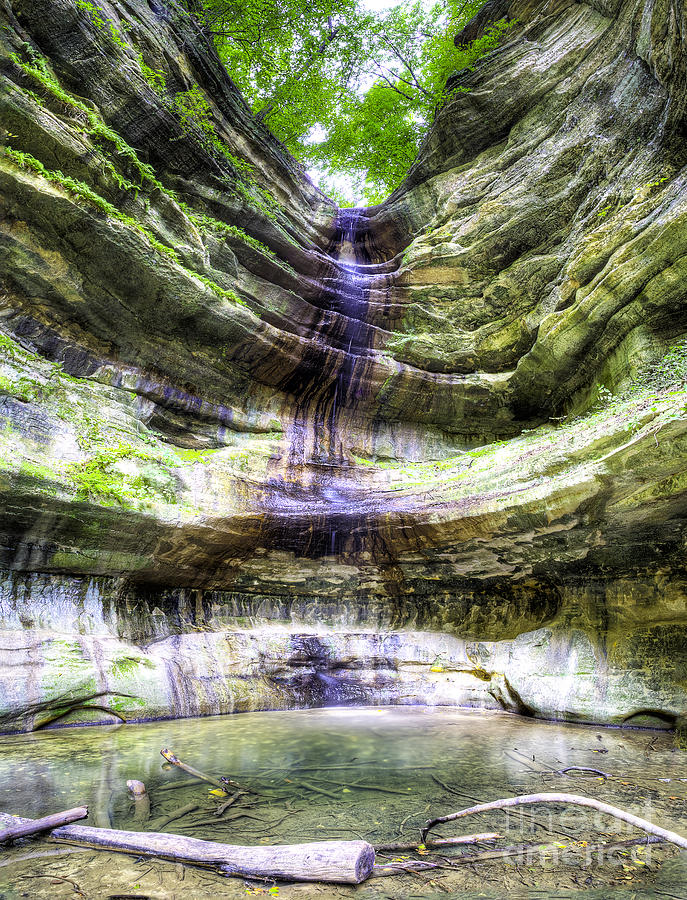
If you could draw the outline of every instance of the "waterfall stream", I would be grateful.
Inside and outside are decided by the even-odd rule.
[[[321,365],[322,353],[306,353],[304,361],[287,386],[294,396],[293,417],[287,433],[288,448],[284,459],[276,462],[264,504],[276,521],[265,540],[270,546],[288,550],[309,557],[335,556],[361,549],[363,543],[374,540],[370,496],[363,492],[346,443],[347,426],[370,390],[365,375],[374,345],[375,329],[367,320],[371,282],[385,265],[372,262],[367,249],[369,236],[364,215],[357,209],[343,209],[338,212],[324,265],[326,270],[321,278],[323,289],[319,299],[320,321],[317,329],[320,348],[327,347],[326,366]]]

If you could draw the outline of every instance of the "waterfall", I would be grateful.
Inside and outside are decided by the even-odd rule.
[[[365,373],[374,339],[374,329],[367,321],[371,277],[378,267],[372,265],[365,248],[365,218],[359,209],[339,210],[324,265],[326,269],[322,277],[323,289],[319,298],[318,354],[307,355],[287,386],[294,397],[294,416],[287,433],[288,448],[285,462],[272,478],[264,503],[269,510],[269,519],[275,521],[275,509],[283,514],[266,539],[266,544],[314,557],[339,555],[355,533],[363,534],[364,516],[357,520],[356,510],[361,501],[360,488],[346,451],[345,440],[347,420],[365,398]]]

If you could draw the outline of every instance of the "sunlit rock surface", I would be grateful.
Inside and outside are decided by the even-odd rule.
[[[462,88],[440,113],[406,182],[380,208],[337,211],[249,112],[191,17],[176,3],[76,4],[71,0],[18,0],[0,5],[0,118],[5,147],[0,159],[0,563],[7,572],[0,598],[0,711],[4,729],[33,728],[66,713],[60,721],[110,720],[103,706],[129,717],[175,716],[326,703],[421,702],[500,706],[527,714],[604,722],[672,722],[687,706],[687,598],[684,576],[687,468],[687,391],[674,355],[645,376],[687,330],[687,23],[681,3],[490,1],[458,41],[505,15],[519,20],[502,46],[454,81]]]

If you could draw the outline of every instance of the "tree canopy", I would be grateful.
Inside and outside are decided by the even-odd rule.
[[[369,7],[370,0],[203,0],[205,25],[213,35],[223,61],[256,115],[281,139],[294,156],[316,172],[321,186],[344,206],[357,202],[376,203],[389,194],[402,180],[417,153],[423,134],[446,98],[446,80],[452,73],[469,66],[493,48],[511,24],[499,21],[469,46],[455,48],[454,37],[486,0],[437,0],[431,5],[421,2],[399,3],[374,13]]]

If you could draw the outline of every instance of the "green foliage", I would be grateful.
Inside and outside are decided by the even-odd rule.
[[[190,465],[198,463],[207,464],[211,461],[211,454],[215,451],[211,450],[201,450],[193,448],[181,448],[175,447],[174,450],[175,455],[185,463]]]
[[[49,364],[35,353],[23,347],[8,335],[0,333],[0,355],[5,367],[11,371],[11,376],[0,375],[0,391],[28,403],[39,401],[56,400],[59,415],[63,418],[78,422],[79,430],[78,442],[82,447],[96,429],[95,423],[86,415],[82,406],[69,400],[68,389],[83,384],[85,380],[67,374],[59,362]]]
[[[92,25],[113,44],[122,49],[128,50],[132,48],[115,21],[106,15],[104,11],[91,0],[77,0],[76,6],[87,13]],[[164,72],[149,67],[145,62],[142,53],[133,48],[142,76],[151,89],[161,96],[166,88],[166,78]],[[122,24],[122,28],[126,29],[126,25]]]
[[[19,167],[34,172],[52,183],[58,184],[70,193],[96,207],[106,214],[127,224],[131,224],[136,227],[141,227],[132,219],[121,212],[85,183],[64,174],[58,170],[49,170],[37,159],[30,154],[5,147],[1,152]]]
[[[453,4],[447,17],[447,24],[432,36],[423,47],[423,68],[430,91],[436,99],[438,109],[450,96],[466,91],[461,86],[450,84],[449,80],[452,75],[467,69],[472,71],[478,61],[496,49],[510,30],[517,24],[517,20],[508,21],[504,19],[497,21],[487,28],[481,36],[468,44],[455,47],[453,39],[453,31],[467,23],[483,4],[479,2],[460,4],[458,10]]]
[[[46,60],[26,44],[23,49],[29,60],[24,62],[16,53],[10,58],[26,74],[35,79],[52,98],[76,113],[87,123],[86,131],[96,141],[100,140],[113,145],[118,157],[138,176],[140,182],[138,186],[119,172],[109,161],[105,163],[106,170],[121,190],[135,190],[145,187],[158,190],[178,202],[176,195],[159,181],[152,166],[141,161],[136,150],[132,147],[113,129],[106,124],[97,110],[64,89],[49,68]],[[276,223],[281,208],[275,199],[255,181],[253,166],[233,154],[216,133],[209,102],[198,85],[186,91],[177,93],[171,102],[185,132],[199,140],[208,150],[228,162],[235,173],[235,179],[226,186]],[[156,92],[162,94],[165,89],[165,75],[146,66],[140,52],[136,54],[144,77]],[[252,240],[246,235],[246,244]]]
[[[126,49],[128,45],[115,21],[107,16],[101,8],[91,0],[76,0],[76,7],[86,12],[93,26],[99,31],[105,34],[115,45]]]
[[[173,106],[186,134],[196,128],[209,137],[214,142],[216,136],[209,103],[200,87],[196,85],[189,90],[175,94],[173,101]]]
[[[687,338],[672,344],[663,356],[643,367],[636,375],[628,386],[614,394],[600,382],[595,385],[594,399],[588,413],[564,420],[557,420],[570,427],[615,413],[624,417],[626,430],[635,434],[660,408],[659,401],[673,397],[687,397]],[[687,406],[683,405],[662,416],[662,423],[685,417]]]
[[[111,662],[110,672],[112,676],[119,677],[134,676],[138,674],[141,667],[151,669],[155,668],[154,662],[144,657],[122,656],[114,659]]]
[[[138,60],[140,69],[144,79],[154,92],[159,95],[163,95],[166,89],[166,77],[164,72],[150,68],[143,59],[142,53],[138,53]]]
[[[143,474],[129,474],[117,465],[124,460],[138,460],[144,462],[158,464],[157,458],[122,441],[116,447],[102,448],[87,460],[69,465],[65,471],[75,485],[78,499],[96,498],[104,503],[127,505],[133,500],[149,500],[152,494],[160,494],[159,484],[150,480]],[[169,489],[161,493],[170,502],[174,502],[176,495]]]
[[[56,473],[47,466],[27,460],[22,460],[19,469],[19,475],[39,481],[41,485],[38,492],[53,495],[57,494],[56,479]]]
[[[324,188],[335,183],[338,172],[346,173],[356,181],[356,193],[369,205],[381,202],[402,180],[413,162],[426,127],[424,122],[414,115],[409,103],[399,94],[390,90],[382,83],[374,83],[361,99],[353,96],[340,106],[336,120],[332,123],[326,141],[305,148],[305,153],[312,163],[326,173],[323,183]]]
[[[363,23],[370,17],[360,13],[356,0],[206,0],[204,20],[215,36],[219,50],[232,76],[259,117],[268,121],[272,131],[290,146],[309,130],[319,117],[333,111],[345,92],[358,76],[366,30]]]
[[[37,80],[50,95],[61,103],[82,114],[88,122],[88,132],[93,138],[107,141],[113,145],[117,154],[127,162],[141,179],[138,186],[124,176],[109,162],[104,163],[106,170],[121,190],[137,190],[145,185],[167,195],[184,209],[198,226],[211,229],[243,241],[261,252],[274,256],[262,243],[246,234],[242,229],[191,211],[187,205],[179,202],[174,192],[164,187],[157,177],[153,168],[140,160],[136,151],[113,129],[108,126],[97,111],[65,90],[50,71],[44,58],[31,50],[31,62],[23,62],[15,53],[11,58],[24,72]],[[253,170],[250,164],[232,155],[217,136],[212,123],[209,104],[198,86],[190,90],[176,95],[173,104],[185,129],[201,133],[230,163],[237,173],[240,191],[252,205],[260,207],[273,217],[276,201],[266,192],[260,190],[253,179]],[[101,209],[105,213],[142,232],[156,250],[179,264],[178,256],[174,250],[156,239],[150,231],[131,217],[127,216],[83,183],[57,172],[49,172],[39,161],[27,154],[8,149],[6,154],[18,164],[33,170]],[[225,290],[210,280],[190,270],[185,270],[202,281],[216,293],[240,305],[246,304],[235,292]],[[163,79],[157,86],[164,90],[164,76],[154,72]]]
[[[108,126],[97,111],[64,89],[48,68],[46,61],[33,52],[31,62],[24,62],[14,53],[12,58],[16,65],[42,85],[47,93],[62,104],[79,113],[85,118],[89,135],[96,140],[100,139],[112,143],[118,155],[128,163],[140,178],[140,187],[147,183],[149,187],[164,191],[165,189],[156,176],[152,167],[140,160],[136,151],[113,129]],[[118,183],[127,189],[134,187],[131,182],[116,173],[114,167],[110,164],[108,171],[116,176]]]
[[[664,356],[646,367],[636,379],[637,386],[648,387],[654,390],[668,390],[672,388],[684,388],[687,384],[687,337],[669,347]]]
[[[210,152],[228,162],[233,170],[236,179],[227,182],[227,187],[251,206],[259,210],[270,219],[277,222],[277,214],[282,210],[274,197],[266,190],[258,185],[255,179],[255,171],[251,164],[233,154],[217,133],[212,116],[210,103],[200,87],[196,85],[186,91],[177,93],[172,100],[172,105],[186,135],[195,138]]]
[[[0,354],[7,359],[12,359],[24,355],[26,351],[12,338],[0,332]]]
[[[594,404],[594,408],[601,408],[607,405],[613,398],[612,392],[601,383],[597,383],[595,387],[596,395],[596,399]]]
[[[630,385],[615,395],[604,384],[597,383],[595,400],[592,408],[597,410],[607,408],[617,401],[622,401],[645,393],[659,394],[667,392],[681,392],[687,389],[687,337],[670,346],[663,356],[642,367],[633,379]]]
[[[251,247],[258,252],[275,260],[283,267],[293,271],[292,267],[287,263],[279,259],[265,244],[253,237],[237,226],[226,223],[207,215],[196,212],[183,202],[179,202],[179,205],[196,227],[203,231],[213,233],[219,236],[239,241]]]
[[[237,227],[193,211],[159,181],[152,166],[140,160],[137,152],[113,129],[104,122],[98,111],[65,90],[50,71],[46,60],[26,44],[25,51],[31,61],[22,61],[16,53],[12,55],[13,62],[42,86],[49,95],[85,118],[89,135],[113,145],[116,152],[140,178],[140,185],[135,184],[119,172],[111,162],[105,161],[105,169],[120,189],[136,191],[145,186],[165,194],[182,208],[198,227],[242,241],[262,253],[277,258],[266,246]],[[217,135],[212,121],[210,105],[199,87],[175,94],[172,104],[186,132],[194,135],[230,163],[236,174],[236,181],[229,185],[251,205],[260,209],[276,222],[276,213],[280,208],[272,196],[256,184],[252,165],[232,154]],[[6,154],[22,167],[31,169],[101,209],[105,213],[144,233],[154,248],[180,265],[176,251],[155,238],[151,231],[119,210],[83,183],[57,172],[49,172],[35,157],[10,149]],[[214,292],[236,304],[247,305],[235,292],[225,290],[209,279],[183,266],[187,272],[200,280]],[[159,92],[165,91],[164,75],[146,67],[138,53],[141,69],[147,69],[155,83],[152,87]]]
[[[208,289],[234,304],[246,307],[247,303],[233,291],[222,288],[218,284],[207,277],[184,266],[183,267],[187,274],[204,284]]]
[[[132,217],[125,214],[83,182],[65,175],[60,170],[49,170],[38,160],[29,154],[6,147],[2,149],[2,154],[21,167],[34,172],[49,181],[60,186],[69,193],[97,208],[110,217],[135,230],[144,235],[153,249],[173,261],[190,276],[201,282],[216,294],[236,304],[246,306],[245,302],[234,291],[226,290],[205,276],[185,266],[181,262],[175,249],[159,241],[151,231]]]
[[[453,72],[472,68],[478,59],[493,49],[514,23],[498,22],[468,46],[455,48],[452,37],[482,3],[477,1],[460,6],[460,13],[447,13],[445,4],[438,3],[428,11],[420,4],[394,7],[375,28],[379,43],[373,68],[377,78],[362,96],[352,92],[343,100],[327,125],[327,138],[318,144],[305,145],[303,155],[333,178],[338,171],[358,175],[358,194],[369,204],[381,202],[406,176],[428,127],[437,112],[450,97],[465,90],[459,86],[447,87],[446,81]],[[384,60],[384,47],[393,48],[395,66]]]
[[[23,376],[13,379],[0,374],[0,392],[16,398],[21,401],[27,403],[45,399],[51,393],[54,386],[49,383],[45,383]]]
[[[256,113],[298,158],[310,164],[319,173],[321,186],[342,202],[353,203],[353,196],[374,204],[402,181],[436,112],[460,86],[446,87],[447,79],[458,70],[472,68],[478,59],[492,51],[514,23],[497,22],[469,46],[455,48],[454,37],[486,0],[438,0],[431,7],[421,2],[397,5],[374,16],[357,0],[203,0],[206,24],[214,34],[220,52],[230,72]]]

